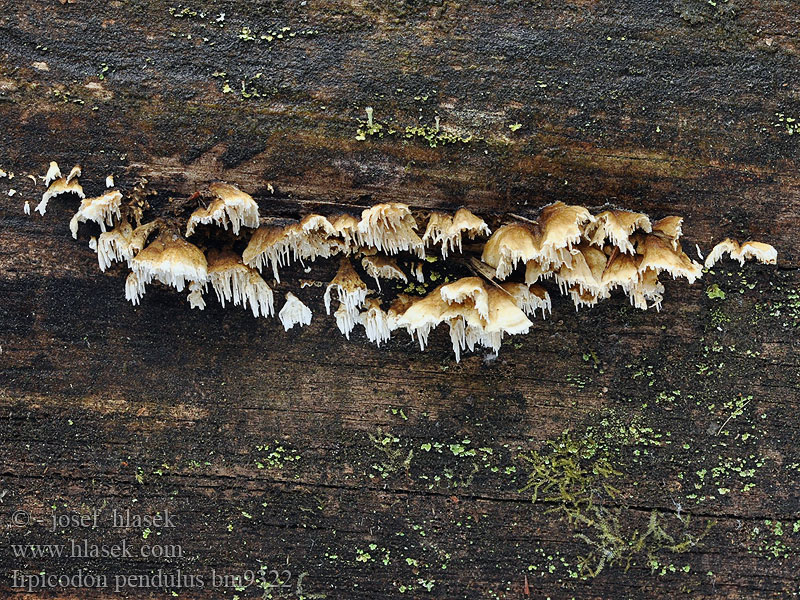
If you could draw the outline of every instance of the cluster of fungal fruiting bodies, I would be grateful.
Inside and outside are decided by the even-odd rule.
[[[156,282],[187,292],[190,307],[203,310],[209,285],[222,305],[248,306],[255,317],[274,315],[273,290],[261,274],[266,270],[280,284],[280,269],[295,261],[312,262],[319,258],[339,257],[339,269],[323,294],[325,309],[347,339],[356,326],[362,326],[368,339],[380,346],[398,329],[403,329],[424,349],[432,328],[447,324],[457,361],[462,351],[483,346],[497,352],[504,336],[527,333],[532,324],[529,318],[539,310],[544,318],[551,310],[551,298],[542,283],[552,278],[562,293],[570,297],[577,308],[595,305],[619,288],[639,310],[662,306],[664,288],[658,278],[663,272],[693,282],[702,276],[702,266],[681,250],[682,217],[671,216],[652,222],[646,214],[608,209],[593,215],[587,208],[556,202],[544,207],[536,221],[513,215],[493,233],[483,219],[464,208],[451,215],[440,212],[427,213],[424,232],[408,205],[395,202],[376,204],[357,217],[346,213],[331,217],[312,214],[283,227],[259,216],[259,206],[251,196],[231,184],[219,182],[209,185],[208,202],[195,209],[183,224],[161,218],[142,224],[140,215],[115,187],[109,175],[104,194],[87,199],[79,182],[80,166],[64,177],[53,162],[44,179],[47,189],[37,210],[44,215],[49,200],[61,194],[76,194],[82,201],[69,226],[75,238],[81,223],[95,222],[103,233],[89,241],[103,271],[116,262],[125,262],[130,270],[125,285],[125,298],[138,305],[148,286]],[[425,282],[422,262],[429,247],[437,245],[443,259],[465,266],[474,274],[451,281],[447,280],[424,296],[397,293],[385,309],[381,301],[381,280]],[[725,240],[713,249],[705,263],[709,268],[726,253],[742,262],[749,257],[774,265],[778,253],[766,243]],[[277,315],[286,330],[311,323],[312,311],[290,291]],[[375,281],[377,293],[363,280],[356,266]],[[242,252],[234,251],[234,242],[241,243]],[[200,204],[204,194],[194,194]],[[476,240],[489,237],[483,245]]]

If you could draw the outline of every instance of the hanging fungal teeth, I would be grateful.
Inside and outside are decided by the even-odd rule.
[[[550,294],[538,283],[554,277],[561,292],[571,298],[577,308],[595,305],[619,288],[636,308],[660,310],[665,289],[658,277],[664,271],[692,282],[702,276],[702,267],[681,249],[682,217],[670,216],[652,223],[645,214],[622,210],[606,210],[594,216],[585,208],[557,202],[544,207],[537,221],[511,215],[517,222],[500,226],[492,235],[485,221],[464,208],[451,216],[437,211],[429,214],[424,236],[416,235],[417,223],[408,205],[394,202],[376,205],[363,211],[360,220],[348,213],[329,218],[314,213],[287,227],[259,225],[258,207],[252,197],[232,185],[219,182],[208,187],[215,198],[207,208],[197,208],[187,220],[185,232],[192,236],[198,224],[215,225],[229,233],[211,227],[202,250],[174,232],[174,219],[160,218],[134,228],[131,219],[139,223],[147,204],[136,198],[126,205],[110,174],[106,179],[107,192],[87,200],[78,181],[82,169],[76,165],[65,178],[54,161],[43,178],[47,189],[37,210],[44,215],[50,197],[72,192],[83,200],[69,224],[75,238],[82,222],[93,221],[104,231],[88,241],[103,272],[114,262],[126,262],[131,271],[125,282],[125,297],[137,306],[153,279],[182,291],[187,285],[190,308],[205,309],[204,294],[210,284],[221,304],[248,307],[256,317],[274,314],[273,291],[257,271],[269,266],[279,283],[278,269],[294,260],[302,262],[343,254],[337,273],[322,296],[329,315],[334,290],[339,303],[334,315],[336,325],[347,339],[357,324],[363,325],[367,338],[381,347],[395,330],[404,328],[424,351],[431,330],[446,323],[457,362],[464,350],[485,347],[497,352],[504,336],[529,332],[529,318],[540,309],[544,318],[552,309]],[[425,288],[424,246],[439,245],[444,258],[455,252],[466,255],[453,261],[457,268],[431,271],[431,282],[443,277],[445,282],[422,298],[399,293],[384,312],[380,298],[367,298],[370,291],[350,261],[356,258],[381,291],[380,279],[417,280],[416,291]],[[704,262],[709,269],[726,254],[741,263],[750,258],[775,265],[777,249],[763,242],[726,240],[716,245]],[[312,311],[289,291],[278,316],[285,330],[311,323]],[[464,253],[463,239],[489,235],[479,261],[470,245]],[[524,283],[512,280],[494,283],[509,278],[520,265],[524,265]],[[453,273],[466,267],[478,276],[449,280]],[[398,266],[398,253],[410,253],[401,259],[411,265],[408,274]],[[231,249],[247,240],[242,257]],[[254,229],[244,241],[238,237],[244,228]]]
[[[652,231],[650,219],[644,214],[621,210],[607,210],[596,215],[594,222],[587,225],[586,230],[586,238],[592,245],[603,247],[607,239],[622,252],[628,254],[634,254],[635,250],[629,239],[631,234],[638,229],[648,234]]]
[[[661,219],[652,225],[652,233],[671,242],[672,248],[677,251],[679,248],[679,240],[682,235],[682,228],[683,218],[676,216],[669,216]]]
[[[271,289],[261,277],[257,271],[243,264],[239,255],[230,251],[210,251],[208,258],[208,279],[218,298],[223,307],[228,302],[245,307],[249,304],[254,317],[262,316],[266,317],[273,314],[273,294]]]
[[[421,258],[425,256],[423,241],[416,233],[417,224],[408,206],[400,203],[394,202],[376,205],[363,211],[358,227],[359,244],[373,247],[388,254],[396,254],[402,251],[406,251],[416,254]]]
[[[51,161],[47,172],[44,179],[44,183],[45,187],[49,187],[52,182],[62,177],[61,172],[59,166],[56,161]]]
[[[62,177],[56,163],[52,162],[45,179],[45,183],[48,187],[36,209],[42,216],[45,214],[49,200],[59,195],[71,193],[75,194],[82,200],[86,197],[78,179],[80,172],[80,166],[75,166],[67,179]],[[57,175],[55,179],[52,178]]]
[[[607,262],[601,278],[601,282],[602,286],[610,291],[618,287],[627,293],[638,279],[639,265],[641,261],[641,257],[623,253],[617,246],[612,252]]]
[[[104,271],[115,261],[126,261],[129,267],[134,256],[144,248],[150,235],[159,228],[160,224],[156,221],[141,225],[134,229],[126,219],[122,219],[111,231],[103,233],[99,236],[97,251],[100,270]]]
[[[296,324],[303,326],[310,324],[312,317],[312,313],[310,309],[292,293],[288,292],[286,295],[286,301],[278,316],[286,331],[290,329]]]
[[[390,339],[392,330],[392,322],[387,313],[381,309],[379,300],[371,298],[366,301],[366,311],[362,312],[358,315],[358,321],[364,328],[368,340],[374,343],[379,347]]]
[[[158,238],[138,253],[131,261],[131,267],[142,287],[155,279],[180,291],[184,289],[187,281],[205,282],[207,278],[207,261],[201,250],[178,235],[171,233],[161,233]]]
[[[327,258],[344,250],[345,243],[336,237],[337,233],[333,226],[325,217],[318,215],[308,215],[299,222],[283,228],[268,226],[259,227],[254,233],[243,254],[244,263],[259,270],[267,264],[271,265],[276,281],[280,282],[278,267],[287,265],[290,260],[290,251],[294,260],[314,260],[319,257]]]
[[[200,282],[190,282],[189,287],[190,293],[186,296],[191,308],[194,309],[204,310],[205,306],[206,306],[203,294],[205,290],[205,285]]]
[[[552,312],[552,308],[551,299],[548,292],[542,287],[538,285],[529,285],[521,283],[505,282],[499,285],[511,295],[518,307],[528,316],[533,316],[537,310],[541,309],[542,313],[542,318],[546,318],[547,314]]]
[[[344,251],[349,253],[358,247],[358,225],[359,221],[354,216],[347,214],[342,214],[334,218],[331,223],[337,235],[341,237],[344,244]]]
[[[772,246],[763,242],[751,241],[747,241],[740,245],[737,241],[727,238],[713,247],[705,261],[704,266],[709,269],[720,260],[721,260],[726,253],[733,259],[738,261],[742,266],[746,259],[753,258],[764,264],[776,264],[777,260],[777,250]]]
[[[519,262],[526,263],[533,260],[539,265],[538,240],[528,226],[520,224],[510,224],[498,228],[484,246],[481,260],[485,263],[496,269],[496,277],[501,280],[506,279],[513,271]]]
[[[252,197],[235,186],[225,183],[217,182],[210,185],[209,189],[215,197],[208,207],[196,209],[189,218],[186,229],[186,237],[191,236],[198,224],[214,224],[226,230],[230,224],[233,235],[238,235],[241,227],[257,228],[259,224],[259,218],[258,205]]]
[[[542,265],[569,264],[572,246],[579,243],[583,236],[583,226],[596,220],[585,207],[568,205],[561,202],[556,202],[543,208],[537,224],[539,253],[538,260]]]
[[[602,276],[607,264],[607,258],[602,251],[588,244],[581,244],[575,247],[575,252],[572,256],[570,265],[562,265],[556,273],[555,277],[563,294],[575,287],[579,290],[582,304],[588,303],[586,298],[590,297],[601,298],[607,293],[602,281]]]
[[[652,301],[652,306],[659,310],[663,299],[664,287],[658,280],[656,269],[649,268],[640,270],[638,279],[633,285],[628,293],[631,304],[638,309],[644,310],[648,310],[648,301]]]
[[[482,279],[478,277],[466,277],[449,284],[443,285],[440,289],[441,298],[450,305],[455,304],[469,306],[475,309],[480,317],[485,320],[489,317],[488,293]]]
[[[426,229],[422,239],[425,245],[436,244],[441,245],[442,258],[447,258],[448,252],[462,251],[462,238],[465,234],[469,239],[474,239],[479,235],[490,235],[490,229],[484,221],[465,208],[460,208],[453,217],[439,212],[431,213]]]
[[[355,325],[359,311],[364,303],[369,290],[354,268],[349,258],[342,256],[337,274],[327,287],[323,297],[327,314],[331,314],[331,292],[335,290],[339,301],[344,310],[344,314],[337,316],[337,323],[341,332],[348,336]]]
[[[686,278],[690,284],[702,276],[702,266],[688,257],[681,249],[679,245],[668,237],[663,237],[653,234],[644,234],[637,239],[637,253],[641,254],[643,258],[639,266],[640,271],[651,269],[657,273],[667,271],[675,278],[682,277]]]
[[[83,199],[78,210],[70,221],[70,228],[73,238],[77,239],[79,224],[87,221],[91,221],[97,223],[103,232],[106,232],[106,226],[113,226],[115,217],[121,219],[120,210],[123,197],[120,191],[115,190],[111,190],[100,196],[92,198]]]
[[[392,258],[376,255],[371,256],[364,256],[361,262],[362,266],[369,276],[374,278],[379,291],[381,291],[380,278],[389,279],[400,280],[407,284],[408,281],[407,276],[398,266],[396,261]]]
[[[125,286],[125,298],[134,305],[138,305],[145,292],[145,285],[139,278],[136,272],[130,272],[126,279]]]

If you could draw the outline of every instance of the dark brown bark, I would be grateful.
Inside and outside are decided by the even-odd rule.
[[[36,591],[32,597],[170,597],[163,587],[113,589],[115,575],[181,571],[205,578],[204,589],[175,589],[183,597],[233,597],[213,586],[209,571],[231,575],[260,567],[292,572],[287,597],[368,598],[434,597],[447,598],[785,598],[798,591],[798,464],[800,280],[794,237],[800,207],[798,78],[800,17],[794,2],[458,2],[197,2],[190,5],[135,1],[71,2],[0,2],[0,167],[16,176],[0,180],[0,345],[2,588],[10,594],[13,571],[73,574],[77,569],[108,575],[110,590],[65,587]],[[418,209],[467,207],[497,222],[508,212],[530,215],[553,200],[685,216],[686,251],[731,236],[766,240],[780,251],[777,268],[727,262],[694,286],[668,280],[663,311],[634,312],[620,296],[577,314],[566,299],[555,300],[553,317],[504,345],[496,361],[477,351],[454,363],[445,331],[436,331],[423,354],[402,334],[378,351],[357,331],[347,343],[324,314],[318,288],[293,289],[316,314],[310,327],[284,334],[279,323],[210,302],[205,312],[190,311],[183,296],[153,287],[136,309],[123,299],[123,269],[99,272],[85,232],[74,242],[66,226],[76,204],[57,198],[44,217],[23,215],[21,204],[42,194],[25,175],[43,175],[50,160],[83,164],[86,191],[99,192],[109,171],[127,191],[143,176],[158,194],[150,198],[153,215],[161,215],[216,178],[238,184],[257,198],[263,214],[294,218],[310,211],[358,210],[378,201],[400,200]],[[526,456],[565,431],[592,442],[620,474],[607,478],[620,492],[604,502],[607,517],[618,516],[629,538],[645,529],[653,509],[673,538],[709,533],[684,553],[652,542],[593,577],[577,578],[579,557],[590,553],[599,528],[569,522],[557,502],[531,503]],[[9,544],[68,543],[70,537],[95,543],[180,544],[183,558],[16,559]],[[111,529],[113,508],[145,514],[168,509],[177,516],[175,529]],[[102,509],[98,529],[47,529],[52,514],[90,513]],[[336,265],[322,262],[308,275],[290,268],[285,281],[328,280]],[[370,105],[385,134],[355,139]],[[600,500],[602,480],[590,476],[585,493]],[[45,521],[16,528],[18,510]],[[727,297],[710,299],[705,289],[716,282]],[[264,594],[250,585],[240,597]]]

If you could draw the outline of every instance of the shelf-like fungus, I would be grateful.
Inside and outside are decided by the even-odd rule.
[[[76,194],[82,201],[85,197],[85,194],[78,180],[81,171],[79,166],[74,167],[67,178],[61,176],[58,166],[55,162],[51,162],[51,165],[45,178],[45,184],[47,188],[35,210],[43,216],[46,212],[49,200],[57,196],[64,194]],[[55,179],[52,178],[57,175]]]
[[[645,214],[622,210],[607,210],[596,215],[594,222],[589,224],[586,229],[586,236],[591,244],[603,248],[607,239],[622,252],[628,254],[634,254],[635,250],[629,238],[637,229],[649,234],[653,230],[649,217]]]
[[[358,235],[360,244],[373,247],[388,254],[396,254],[402,251],[406,251],[416,254],[420,257],[425,257],[424,244],[421,238],[416,233],[417,224],[408,206],[402,203],[393,202],[380,204],[364,210],[358,225]]]
[[[144,248],[150,235],[162,225],[157,221],[149,222],[134,229],[124,217],[112,230],[101,234],[98,239],[97,252],[100,270],[105,271],[113,261],[126,261],[129,266],[133,258]]]
[[[362,257],[361,264],[367,274],[374,278],[379,291],[381,292],[380,279],[399,280],[408,283],[407,277],[397,264],[396,260],[392,258],[376,254],[376,255]]]
[[[210,251],[208,257],[208,279],[223,307],[228,302],[245,307],[249,304],[254,317],[262,316],[266,317],[273,314],[273,294],[271,289],[256,270],[243,264],[239,255],[231,251]]]
[[[110,190],[105,193],[96,197],[83,199],[77,212],[75,213],[70,222],[70,228],[73,238],[77,240],[79,224],[87,221],[91,221],[97,223],[103,232],[106,232],[106,226],[114,226],[114,218],[121,219],[120,209],[122,204],[123,195],[117,190]]]
[[[359,312],[370,290],[357,273],[348,257],[342,257],[339,268],[334,278],[328,285],[324,294],[324,301],[327,314],[331,314],[331,292],[336,291],[338,300],[344,309],[344,314],[337,316],[337,323],[343,334],[348,335],[355,325]]]
[[[738,261],[742,266],[747,259],[753,258],[764,264],[776,264],[777,260],[777,250],[772,246],[763,242],[753,241],[748,241],[740,244],[735,240],[728,238],[714,246],[705,261],[704,266],[709,269],[715,264],[727,253],[733,259]]]
[[[286,301],[278,315],[279,319],[287,332],[290,329],[296,324],[303,326],[309,325],[312,319],[312,313],[310,309],[291,292],[287,292],[286,297]]]
[[[437,244],[441,246],[442,257],[446,259],[449,252],[462,251],[462,239],[464,235],[473,240],[480,235],[489,235],[491,231],[485,221],[467,209],[461,208],[451,217],[443,213],[437,212],[431,213],[425,232],[422,239],[426,246],[432,244]]]
[[[207,262],[204,254],[200,249],[174,233],[165,232],[160,234],[155,240],[137,254],[131,261],[131,267],[141,285],[146,285],[155,279],[166,285],[175,287],[177,291],[183,291],[187,281],[205,282],[207,278]]]
[[[209,189],[215,197],[207,207],[201,207],[195,210],[189,218],[186,227],[186,238],[193,234],[198,224],[214,224],[226,230],[230,224],[233,235],[238,235],[241,227],[257,228],[259,224],[259,218],[258,205],[252,197],[235,186],[221,182],[210,184]]]

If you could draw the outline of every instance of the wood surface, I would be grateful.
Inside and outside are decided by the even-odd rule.
[[[792,598],[800,591],[799,271],[796,226],[800,213],[800,11],[793,0],[752,1],[328,2],[2,1],[0,12],[0,168],[15,175],[0,180],[0,568],[2,597],[61,598],[603,598]],[[552,317],[504,344],[496,359],[487,351],[468,353],[456,365],[445,328],[435,331],[424,353],[403,333],[378,350],[357,330],[347,342],[324,313],[320,287],[296,288],[300,278],[329,281],[334,261],[290,269],[275,295],[295,291],[315,312],[311,326],[285,333],[278,322],[210,302],[205,312],[190,311],[184,295],[153,285],[138,308],[124,301],[122,267],[99,272],[85,225],[77,242],[67,229],[76,201],[56,198],[45,216],[22,214],[25,199],[35,206],[43,189],[26,175],[43,176],[50,160],[83,166],[83,188],[98,194],[109,172],[127,193],[144,177],[152,216],[180,214],[190,195],[218,178],[239,185],[257,198],[263,215],[292,219],[311,212],[358,211],[379,201],[398,200],[420,211],[466,206],[496,225],[510,212],[534,218],[539,206],[555,201],[686,216],[684,248],[692,255],[727,236],[771,242],[780,252],[777,267],[725,261],[694,285],[668,279],[662,311],[634,311],[620,295],[577,314],[569,300],[556,295]],[[522,490],[554,440],[581,454],[579,479],[552,470],[578,504]],[[70,539],[112,545],[126,539],[133,557],[17,558],[11,544],[69,544]],[[108,577],[108,589],[56,585],[22,594],[13,573],[75,574],[79,570]],[[231,576],[262,568],[288,580],[286,588],[214,586],[211,572]],[[204,586],[127,585],[115,591],[115,578],[160,571],[204,578]],[[175,515],[175,528],[111,528],[112,510]],[[100,510],[98,527],[51,527],[53,516],[89,514]],[[144,544],[181,547],[180,557],[141,557]],[[653,516],[676,545],[644,534]],[[383,129],[363,136],[368,105]],[[623,547],[608,542],[614,521]]]

